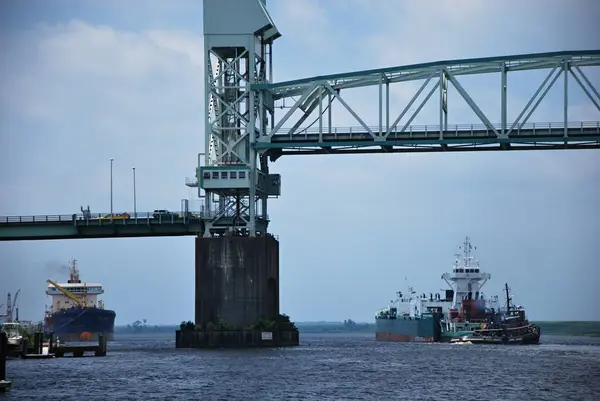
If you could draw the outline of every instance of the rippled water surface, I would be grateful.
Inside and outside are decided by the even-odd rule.
[[[79,400],[379,400],[579,400],[600,400],[600,339],[572,337],[542,337],[543,344],[535,346],[503,346],[390,343],[375,342],[371,334],[302,334],[300,347],[283,349],[211,351],[174,349],[174,336],[122,336],[110,343],[107,357],[65,358],[46,360],[8,360],[8,379],[13,381],[13,389],[0,399]]]

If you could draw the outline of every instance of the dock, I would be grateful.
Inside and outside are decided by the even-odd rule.
[[[50,334],[50,339],[45,345],[43,339],[43,333],[34,333],[34,343],[33,347],[30,347],[25,344],[20,358],[27,359],[41,359],[65,357],[69,356],[74,357],[82,357],[88,354],[87,356],[106,356],[107,350],[107,337],[101,333],[98,338],[98,344],[94,345],[63,345],[57,344],[54,340],[54,335]]]
[[[92,345],[62,345],[54,343],[54,335],[51,333],[49,341],[44,342],[44,333],[34,333],[34,345],[30,347],[26,338],[22,343],[20,349],[20,355],[14,355],[19,356],[23,359],[44,359],[69,356],[76,357],[83,357],[86,353],[90,356],[106,356],[107,352],[107,338],[104,334],[100,334],[98,340],[98,344]],[[12,382],[6,379],[6,361],[9,354],[8,340],[7,335],[4,331],[0,331],[0,394],[5,393],[11,388]]]

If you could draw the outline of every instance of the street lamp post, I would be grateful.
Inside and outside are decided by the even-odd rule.
[[[113,160],[115,159],[111,158],[110,161],[110,198],[111,196],[110,203],[110,208],[111,220],[113,217]]]
[[[134,215],[137,220],[137,216],[136,197],[136,184],[135,167],[132,167],[133,173],[133,193],[134,211]]]

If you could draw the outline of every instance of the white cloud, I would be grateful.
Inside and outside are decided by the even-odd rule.
[[[17,156],[28,161],[29,166],[41,171],[39,184],[50,196],[47,206],[59,211],[66,193],[76,199],[87,193],[106,193],[105,184],[100,189],[96,183],[106,181],[106,163],[111,156],[117,160],[116,182],[126,180],[119,177],[126,174],[132,164],[139,163],[139,179],[149,187],[159,182],[168,189],[162,202],[172,202],[171,207],[178,206],[178,197],[187,196],[187,191],[183,185],[183,177],[193,172],[193,165],[202,146],[202,38],[181,32],[166,32],[156,31],[136,33],[118,31],[106,26],[93,26],[81,21],[72,21],[67,24],[54,27],[47,26],[28,38],[28,46],[35,51],[18,58],[4,77],[1,99],[4,119],[8,124],[27,124],[33,128],[21,134],[28,136],[34,145]],[[51,177],[53,172],[43,169],[51,160],[40,156],[54,145],[61,151],[52,158],[73,161],[63,183],[57,184]],[[2,168],[3,182],[18,192],[31,190],[20,186],[30,175]],[[81,170],[72,170],[77,162],[88,172],[78,188],[71,185]],[[170,166],[176,168],[179,174],[174,176],[164,170],[166,157]],[[30,204],[19,202],[8,207],[15,213]],[[4,138],[14,147],[21,138],[11,135]],[[2,162],[8,167],[16,153],[11,153]]]

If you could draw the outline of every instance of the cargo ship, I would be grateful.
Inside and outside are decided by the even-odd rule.
[[[51,296],[52,304],[45,312],[45,332],[54,334],[60,341],[96,341],[99,334],[104,334],[107,340],[112,340],[114,333],[114,324],[116,312],[105,308],[102,300],[98,300],[98,296],[105,292],[101,283],[81,282],[77,262],[74,258],[69,265],[69,278],[67,283],[57,283],[51,280],[47,280],[48,284],[46,294]]]
[[[468,235],[459,248],[460,252],[456,253],[452,271],[445,273],[441,277],[449,287],[444,294],[417,294],[413,287],[409,287],[406,293],[398,292],[397,300],[392,300],[388,306],[378,312],[375,317],[376,325],[376,340],[402,342],[455,342],[521,344],[538,343],[540,333],[539,327],[529,322],[525,316],[525,308],[512,305],[507,283],[506,287],[506,307],[500,307],[498,296],[486,297],[482,291],[484,284],[491,278],[490,274],[483,271],[473,256],[473,247]]]
[[[417,295],[413,287],[409,286],[406,293],[398,292],[396,301],[392,300],[387,307],[377,312],[375,317],[376,325],[376,340],[381,341],[404,342],[436,342],[440,341],[441,335],[441,329],[440,322],[442,318],[441,310],[434,308],[426,308],[424,312],[421,309],[421,302],[425,294]]]

